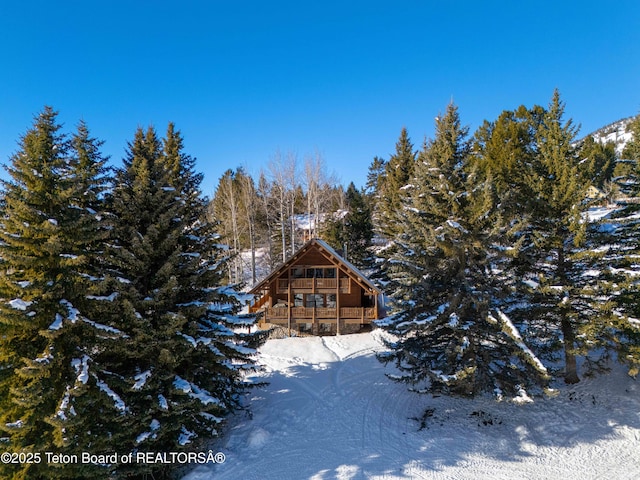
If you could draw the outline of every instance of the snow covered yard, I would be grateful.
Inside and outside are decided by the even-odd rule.
[[[375,352],[383,349],[381,330],[366,334],[270,340],[260,350],[260,361],[266,368],[259,379],[270,382],[266,388],[256,390],[251,394],[252,419],[243,413],[232,418],[227,435],[211,447],[226,454],[225,464],[200,466],[191,471],[183,480],[226,479],[275,479],[345,480],[350,479],[631,479],[640,478],[640,384],[614,366],[615,374],[584,379],[576,386],[559,386],[557,396],[527,404],[499,403],[489,398],[471,400],[413,394],[407,391],[406,386],[387,379],[384,374],[392,370],[376,361]],[[420,429],[420,419],[425,411],[424,428]]]

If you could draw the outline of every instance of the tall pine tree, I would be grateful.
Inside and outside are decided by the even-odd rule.
[[[99,152],[100,142],[91,138],[84,123],[71,141],[61,131],[56,112],[47,106],[23,138],[7,169],[11,179],[3,182],[5,203],[0,234],[0,256],[2,263],[0,282],[0,357],[0,400],[1,404],[0,427],[8,440],[1,445],[10,451],[53,452],[73,454],[99,447],[117,428],[117,422],[109,422],[116,410],[102,387],[108,382],[110,373],[99,360],[100,352],[122,338],[120,332],[96,321],[97,312],[90,308],[87,298],[101,288],[100,267],[97,259],[105,230],[97,215],[101,193],[106,183],[104,159]],[[15,478],[72,478],[105,476],[105,467],[73,464],[50,466],[44,459],[39,464],[2,464],[3,476]]]
[[[347,212],[342,216],[336,216],[330,220],[326,220],[322,234],[323,238],[349,261],[359,268],[365,268],[370,265],[371,255],[369,250],[373,236],[373,229],[370,206],[364,193],[358,190],[351,181],[345,194],[345,200]]]
[[[604,190],[612,180],[617,159],[616,156],[615,146],[612,142],[602,143],[595,140],[592,136],[588,136],[582,143],[580,150],[580,156],[582,159],[579,165],[580,171],[583,177],[584,181],[600,190]]]
[[[384,165],[384,175],[378,175],[377,186],[379,192],[375,205],[376,209],[374,213],[377,228],[384,237],[393,237],[398,231],[395,223],[392,219],[397,211],[402,209],[402,199],[406,196],[414,171],[414,167],[416,160],[416,154],[414,150],[406,128],[403,128],[396,144],[396,151]],[[374,167],[379,168],[383,164],[376,164],[374,159]]]
[[[621,159],[625,166],[626,175],[618,179],[622,193],[617,199],[617,208],[610,216],[603,219],[598,223],[599,230],[605,238],[598,251],[605,252],[603,262],[607,267],[600,270],[602,290],[600,298],[607,300],[601,302],[601,314],[598,322],[590,325],[587,333],[598,340],[595,345],[616,353],[618,361],[627,365],[629,369],[629,374],[636,377],[640,372],[640,265],[640,170],[640,115],[629,124],[628,130],[633,135],[623,150]]]
[[[587,225],[583,218],[587,186],[581,178],[578,166],[579,159],[574,145],[577,129],[571,120],[564,121],[564,104],[557,89],[537,131],[536,141],[537,151],[534,160],[524,174],[530,196],[529,200],[527,226],[523,228],[520,254],[528,272],[522,272],[529,283],[529,302],[526,309],[520,312],[520,319],[530,327],[530,335],[535,336],[537,330],[541,337],[554,339],[562,346],[565,368],[564,378],[567,383],[575,383],[579,381],[576,356],[579,347],[578,328],[594,313],[590,290],[583,274],[587,265],[584,253]]]
[[[118,171],[112,206],[116,219],[116,237],[111,253],[119,287],[119,296],[113,301],[120,305],[121,322],[119,328],[129,336],[126,351],[113,352],[114,371],[121,380],[117,393],[126,412],[119,441],[125,450],[137,448],[156,451],[175,451],[217,435],[224,416],[241,407],[240,395],[247,387],[243,373],[254,368],[253,354],[263,338],[258,334],[247,333],[255,319],[236,315],[240,304],[233,289],[220,286],[227,254],[219,245],[214,225],[206,220],[207,201],[200,196],[199,185],[202,177],[193,171],[193,159],[183,153],[181,135],[170,125],[165,140],[161,141],[152,128],[137,131],[122,169]],[[152,466],[137,465],[129,467],[142,473],[153,470]]]
[[[419,156],[408,197],[393,219],[399,231],[383,251],[389,283],[387,287],[395,301],[397,311],[385,324],[386,329],[397,336],[398,340],[388,344],[391,351],[381,355],[380,360],[394,362],[402,374],[395,379],[407,382],[419,391],[440,391],[453,394],[472,395],[486,391],[518,396],[525,388],[545,384],[546,370],[523,342],[517,330],[501,309],[500,299],[504,296],[501,278],[492,274],[492,264],[501,249],[492,250],[495,240],[495,218],[492,214],[492,182],[477,182],[476,172],[469,170],[469,145],[466,128],[461,126],[457,107],[450,103],[445,114],[436,120],[436,137],[426,145]]]

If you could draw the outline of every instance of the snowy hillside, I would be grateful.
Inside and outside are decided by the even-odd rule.
[[[604,143],[613,142],[616,147],[616,151],[620,156],[627,142],[631,140],[632,136],[631,132],[627,132],[627,127],[634,117],[629,117],[610,124],[595,131],[588,135],[593,137],[597,141]]]
[[[638,479],[640,474],[640,385],[614,366],[615,374],[587,379],[574,386],[558,385],[557,396],[530,403],[497,402],[490,398],[468,400],[412,394],[404,386],[388,380],[384,374],[392,370],[376,361],[375,352],[383,350],[381,330],[366,334],[270,340],[260,350],[260,361],[266,369],[259,379],[271,382],[267,387],[254,391],[250,398],[253,417],[241,413],[232,419],[226,436],[210,447],[226,454],[226,463],[199,466],[187,475],[183,480],[292,479],[545,479]],[[425,411],[424,428],[420,430],[420,418]]]

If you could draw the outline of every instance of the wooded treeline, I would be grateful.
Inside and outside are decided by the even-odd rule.
[[[81,461],[83,453],[121,458],[136,452],[177,452],[205,448],[206,442],[218,435],[225,416],[241,408],[241,394],[249,388],[245,373],[255,368],[254,352],[264,339],[262,333],[247,333],[255,318],[236,314],[242,305],[234,288],[223,285],[229,252],[220,245],[216,223],[208,220],[208,204],[199,190],[202,175],[195,172],[193,159],[184,152],[182,135],[170,124],[163,139],[151,128],[137,130],[120,167],[109,169],[100,150],[101,142],[93,137],[83,122],[72,135],[63,132],[52,109],[46,107],[20,141],[20,148],[6,167],[10,179],[3,181],[0,229],[0,449],[4,454],[0,467],[1,478],[24,479],[89,478],[167,478],[176,466],[141,462]],[[49,463],[46,454],[66,455],[66,461]]]
[[[487,391],[502,395],[526,397],[530,392],[541,392],[558,373],[569,383],[579,382],[579,362],[584,362],[585,373],[604,366],[611,356],[628,365],[630,374],[636,375],[640,366],[638,212],[638,149],[640,118],[628,123],[632,138],[623,151],[590,136],[579,141],[576,124],[564,118],[564,104],[556,90],[548,106],[519,107],[481,125],[473,134],[463,125],[456,106],[452,104],[436,120],[434,137],[416,148],[404,128],[390,158],[375,157],[371,163],[365,189],[343,188],[317,175],[319,163],[307,162],[303,176],[292,157],[281,157],[255,182],[242,170],[225,174],[214,197],[214,212],[231,211],[225,200],[232,198],[222,185],[230,179],[252,187],[247,204],[235,193],[240,210],[251,204],[253,213],[237,223],[228,214],[224,232],[234,232],[234,249],[239,252],[253,246],[267,252],[273,266],[303,242],[302,234],[320,236],[375,279],[387,294],[390,316],[383,326],[399,338],[380,359],[395,363],[402,373],[395,378],[410,383],[415,390],[470,394]],[[295,226],[303,218],[322,219],[307,232]]]
[[[227,170],[219,180],[210,207],[212,218],[218,219],[224,243],[228,244],[235,257],[229,265],[228,276],[229,283],[236,284],[244,281],[252,285],[265,276],[269,271],[258,272],[256,255],[260,256],[261,266],[271,269],[282,263],[308,240],[317,237],[327,240],[347,257],[357,262],[365,254],[373,235],[370,214],[370,206],[365,194],[351,183],[345,191],[332,174],[328,174],[323,159],[318,155],[305,158],[303,163],[294,153],[283,154],[277,153],[268,164],[267,171],[261,171],[257,180],[241,168]]]
[[[416,391],[471,395],[487,391],[499,397],[529,399],[529,395],[542,393],[558,375],[568,383],[579,382],[581,370],[584,374],[605,370],[611,357],[627,365],[631,375],[636,376],[640,365],[639,254],[639,162],[640,116],[628,126],[634,137],[618,158],[615,145],[588,138],[578,142],[574,121],[564,119],[564,105],[557,90],[548,106],[525,107],[503,112],[497,120],[484,123],[471,137],[461,122],[457,106],[451,104],[436,120],[435,136],[415,151],[406,131],[402,131],[393,156],[387,161],[376,160],[370,169],[374,179],[374,222],[377,231],[387,242],[378,251],[377,275],[392,300],[392,314],[382,326],[398,338],[379,359],[395,364],[400,373],[392,378],[406,382]]]
[[[61,131],[56,112],[47,106],[20,140],[19,149],[6,166],[9,178],[2,182],[0,232],[0,451],[40,454],[41,462],[0,464],[2,478],[162,478],[171,474],[170,465],[86,463],[47,464],[41,454],[128,454],[135,451],[170,452],[191,449],[219,434],[226,416],[241,408],[241,395],[249,388],[246,373],[256,368],[254,355],[265,334],[248,332],[256,319],[239,314],[241,282],[254,283],[269,271],[258,272],[258,265],[274,268],[311,237],[321,237],[374,280],[386,293],[389,317],[379,324],[396,337],[379,359],[397,366],[396,380],[406,382],[416,391],[468,395],[483,393],[524,400],[547,389],[558,376],[571,384],[590,372],[607,370],[612,358],[626,365],[634,377],[640,370],[640,116],[627,124],[631,137],[623,151],[593,138],[577,139],[577,127],[564,117],[564,104],[556,91],[548,106],[519,107],[483,124],[471,135],[453,103],[436,119],[434,136],[416,149],[404,128],[390,158],[373,158],[364,189],[351,184],[346,189],[327,173],[319,154],[299,161],[293,153],[275,154],[256,180],[240,167],[221,176],[211,202],[202,195],[194,159],[185,153],[182,135],[169,123],[164,139],[152,128],[136,130],[120,167],[109,168],[98,141],[83,122],[72,135]]]

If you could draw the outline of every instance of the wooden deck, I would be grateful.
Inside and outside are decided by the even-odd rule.
[[[310,319],[300,319],[288,321],[286,318],[282,319],[272,318],[269,322],[261,321],[259,325],[264,329],[275,329],[281,338],[287,337],[293,334],[298,335],[329,335],[359,333],[369,331],[375,326],[368,321],[363,322],[361,319],[341,319],[338,323],[335,319],[324,319],[316,318],[315,322]]]
[[[277,280],[277,293],[287,293],[289,290],[289,283],[293,291],[300,292],[306,292],[328,290],[335,291],[338,286],[338,279],[334,278],[299,278],[290,280],[281,278]],[[340,278],[340,293],[350,293],[350,278]]]
[[[319,319],[336,320],[338,313],[336,308],[319,308],[297,307],[291,307],[291,318],[294,320],[305,321],[313,321],[313,319]],[[372,320],[377,318],[375,307],[340,307],[339,319],[361,319]],[[268,307],[265,312],[265,320],[269,321],[272,319],[288,319],[288,307]]]

